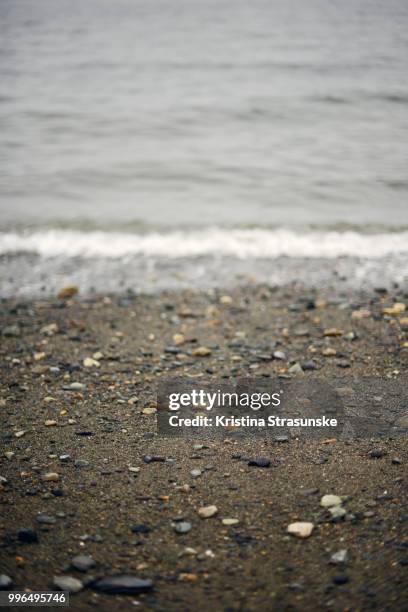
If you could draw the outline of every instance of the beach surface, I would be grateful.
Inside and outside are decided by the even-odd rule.
[[[159,381],[176,377],[232,381],[239,377],[337,379],[345,389],[367,379],[368,394],[373,380],[394,381],[397,389],[406,382],[407,333],[406,294],[402,290],[336,291],[257,285],[222,291],[215,289],[158,293],[154,295],[68,296],[30,300],[6,299],[0,304],[1,356],[1,459],[0,573],[10,577],[14,589],[48,590],[62,584],[69,584],[72,610],[122,610],[134,608],[168,611],[195,610],[245,611],[296,610],[405,610],[408,596],[406,573],[408,543],[406,470],[408,454],[406,435],[366,436],[356,439],[280,439],[227,433],[218,440],[165,438],[156,433],[156,397]],[[132,582],[134,594],[105,593],[119,588],[99,579],[115,575],[129,575],[149,582]],[[299,538],[286,532],[289,524],[310,521],[314,529],[309,537]],[[320,504],[323,495],[340,496],[337,517]],[[203,519],[197,509],[215,505],[218,512]],[[401,425],[407,415],[406,403],[401,406]]]

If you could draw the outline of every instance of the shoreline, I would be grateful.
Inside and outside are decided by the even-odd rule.
[[[372,436],[350,441],[337,439],[307,440],[224,435],[220,440],[168,438],[156,434],[156,393],[159,380],[178,377],[229,381],[241,376],[272,378],[281,376],[304,380],[339,378],[347,389],[366,379],[370,396],[372,379],[385,379],[397,386],[406,384],[407,338],[406,312],[394,305],[408,302],[405,291],[338,291],[256,285],[225,290],[187,290],[148,295],[98,295],[66,299],[4,300],[0,303],[2,456],[0,462],[2,480],[1,549],[2,572],[13,578],[13,588],[49,589],[55,576],[70,576],[81,582],[81,590],[70,597],[75,610],[128,608],[138,601],[143,610],[233,610],[270,612],[271,607],[299,610],[389,609],[403,611],[406,601],[407,530],[406,526],[408,437]],[[154,582],[152,592],[131,595],[107,594],[97,589],[97,579],[116,574],[128,574]],[[313,522],[313,534],[302,540],[287,532],[288,525],[300,521]],[[342,500],[337,518],[320,504],[323,495],[339,495]],[[77,554],[90,555],[97,564],[83,572],[71,566]],[[28,544],[20,534],[25,528],[34,531],[38,540]],[[197,510],[216,505],[216,515],[203,519]],[[347,562],[330,561],[336,553],[347,549]]]

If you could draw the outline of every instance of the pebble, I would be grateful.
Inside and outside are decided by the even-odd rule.
[[[218,508],[214,505],[209,505],[211,506],[201,507],[197,510],[198,515],[202,518],[209,518],[215,516],[218,512]]]
[[[348,554],[346,549],[342,549],[330,556],[330,563],[335,565],[338,564],[343,564],[347,562],[348,558]]]
[[[346,575],[334,575],[332,579],[333,583],[337,585],[342,585],[348,583],[349,579]]]
[[[296,363],[290,367],[288,371],[291,374],[299,374],[303,373],[303,371],[302,366],[298,363]]]
[[[38,533],[31,529],[25,529],[25,528],[19,530],[17,536],[19,541],[25,543],[38,543]]]
[[[153,530],[147,525],[143,524],[139,524],[134,526],[131,528],[132,533],[143,534],[147,534],[151,532]]]
[[[322,350],[322,355],[326,357],[329,357],[334,356],[337,354],[336,350],[330,347],[328,347]]]
[[[0,590],[7,590],[12,586],[13,582],[13,581],[8,575],[4,574],[0,574]]]
[[[305,362],[302,365],[302,369],[305,371],[309,371],[316,370],[317,368],[317,364],[312,360]]]
[[[13,451],[6,451],[4,454],[5,457],[9,460],[11,460],[15,454]]]
[[[126,594],[133,595],[151,591],[153,588],[153,582],[148,579],[143,579],[130,575],[115,575],[101,578],[94,581],[90,584],[91,588],[97,591],[108,594]]]
[[[257,467],[266,468],[270,467],[270,459],[266,458],[256,458],[248,461],[248,465]]]
[[[282,351],[276,351],[273,353],[273,357],[278,360],[286,360],[286,354]]]
[[[76,555],[71,561],[71,566],[75,569],[82,572],[86,572],[91,568],[95,567],[96,563],[94,559],[90,556],[86,555]]]
[[[47,427],[56,426],[57,424],[57,420],[47,419],[44,424]]]
[[[77,459],[79,460],[75,460],[74,465],[75,467],[80,468],[86,467],[89,466],[89,462],[87,460],[81,459]]]
[[[323,507],[328,508],[334,506],[338,506],[342,504],[342,498],[336,495],[329,494],[323,496],[320,501],[320,505]]]
[[[67,462],[69,462],[71,458],[69,454],[63,454],[59,456],[59,460],[64,463]]]
[[[340,520],[345,517],[346,513],[346,510],[341,506],[333,506],[329,508],[329,511],[332,516],[332,520],[335,522]]]
[[[324,336],[329,337],[333,337],[342,336],[344,333],[344,331],[337,328],[330,328],[325,330],[324,331]]]
[[[391,463],[395,465],[400,465],[402,462],[400,458],[396,457],[394,457],[393,459],[392,457]]]
[[[157,408],[153,406],[149,406],[144,408],[143,407],[142,414],[147,415],[151,415],[156,413],[157,412]]]
[[[79,290],[77,286],[67,286],[63,288],[57,293],[57,297],[60,299],[66,299],[75,296],[78,292]]]
[[[161,456],[156,456],[146,455],[144,456],[143,457],[143,461],[148,464],[154,462],[165,462],[165,457]]]
[[[54,472],[50,472],[43,475],[42,478],[43,481],[51,482],[55,482],[59,481],[60,477],[58,473]]]
[[[36,516],[36,521],[41,524],[55,524],[56,522],[56,518],[53,516],[45,514],[40,514]]]
[[[392,316],[400,314],[404,312],[406,308],[405,304],[400,302],[397,302],[393,304],[393,306],[387,308],[383,308],[382,312],[385,316],[386,315]]]
[[[192,356],[197,357],[205,357],[211,355],[212,351],[210,348],[204,346],[200,346],[192,351]]]
[[[174,531],[179,534],[185,534],[189,532],[192,528],[192,524],[186,521],[182,521],[174,524]]]
[[[5,337],[16,337],[20,336],[21,331],[18,325],[12,325],[10,326],[4,327],[2,331],[2,335]]]
[[[285,436],[276,436],[273,438],[274,442],[281,443],[285,443],[289,442],[289,436],[283,435]]]
[[[78,579],[74,577],[66,575],[62,575],[60,576],[54,576],[53,581],[53,586],[62,591],[67,591],[72,594],[80,592],[83,588],[83,583]]]
[[[23,436],[27,433],[26,430],[20,430],[14,433],[15,437],[19,438]]]
[[[385,452],[381,449],[374,449],[369,452],[369,457],[372,458],[376,459],[381,458],[385,455]]]
[[[82,383],[78,382],[72,382],[71,384],[62,386],[63,390],[72,391],[79,391],[84,390],[86,389],[86,385]]]
[[[196,469],[191,470],[190,474],[193,478],[197,478],[198,477],[203,473],[201,469],[196,468]]]
[[[222,524],[226,526],[231,526],[235,525],[239,523],[239,519],[233,518],[225,518],[223,519],[222,520]]]
[[[369,310],[361,309],[362,310],[357,310],[352,312],[351,318],[354,319],[359,320],[371,317],[371,313]]]
[[[83,360],[83,366],[86,368],[98,367],[100,366],[100,362],[93,358],[88,357]]]
[[[314,524],[310,522],[296,522],[288,525],[287,530],[288,533],[302,539],[308,538],[311,535],[314,528]]]

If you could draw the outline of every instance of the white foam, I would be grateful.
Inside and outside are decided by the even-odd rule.
[[[119,258],[130,255],[153,256],[171,258],[207,255],[233,256],[241,258],[275,258],[280,256],[333,258],[341,256],[357,256],[367,258],[378,258],[391,254],[408,253],[408,231],[396,233],[362,234],[355,231],[311,231],[300,233],[286,229],[230,229],[208,228],[201,231],[176,231],[163,234],[154,232],[145,234],[119,233],[96,231],[86,232],[66,230],[48,230],[25,233],[6,232],[0,233],[0,254],[32,252],[45,257],[94,257]]]

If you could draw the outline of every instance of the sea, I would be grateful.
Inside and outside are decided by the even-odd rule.
[[[408,286],[408,0],[19,0],[0,0],[0,297],[29,297],[53,294],[62,286],[76,284],[84,295],[94,292],[152,292],[170,289],[224,287],[250,282],[350,288]]]

